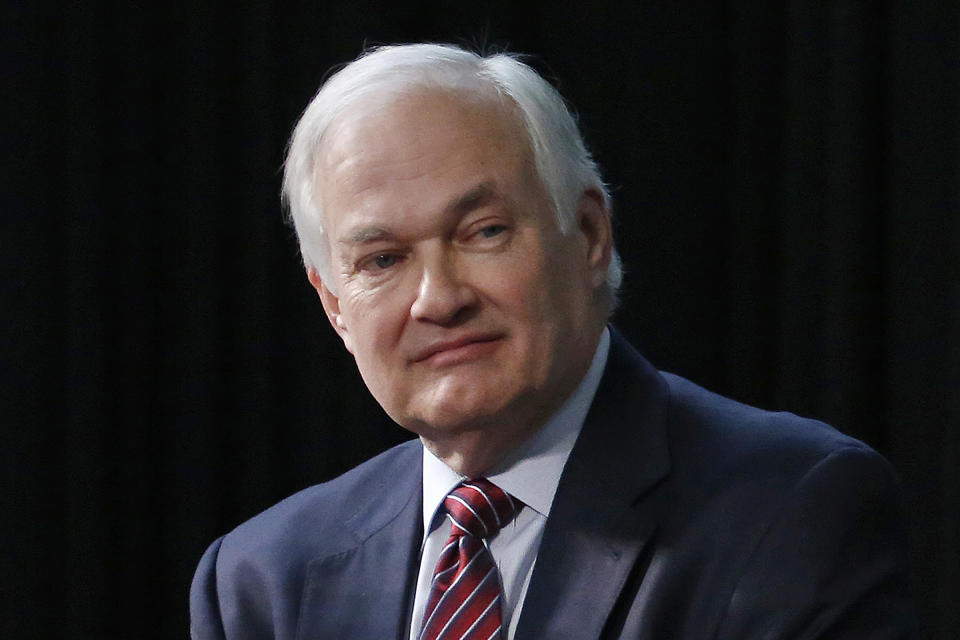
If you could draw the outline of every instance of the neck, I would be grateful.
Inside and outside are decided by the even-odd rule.
[[[438,458],[457,473],[467,478],[477,478],[485,476],[502,459],[506,452],[499,449],[490,447],[485,443],[478,443],[478,446],[471,446],[461,441],[452,447],[445,447],[440,443],[421,436],[421,442]]]

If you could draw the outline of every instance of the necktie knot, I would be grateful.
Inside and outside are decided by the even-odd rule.
[[[493,536],[515,516],[519,505],[504,491],[486,479],[466,480],[445,498],[444,505],[453,526],[452,534],[456,535],[459,529],[460,534],[466,533],[483,538],[488,538]]]

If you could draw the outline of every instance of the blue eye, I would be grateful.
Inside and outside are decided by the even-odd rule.
[[[397,262],[397,256],[390,254],[382,254],[374,257],[374,263],[377,268],[382,269],[386,269],[396,264]]]
[[[506,225],[491,225],[481,229],[480,233],[486,238],[491,238],[502,233],[506,229]]]

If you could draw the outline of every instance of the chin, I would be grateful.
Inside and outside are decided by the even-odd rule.
[[[401,424],[412,431],[429,438],[434,434],[441,437],[483,428],[495,422],[505,408],[496,396],[490,398],[480,395],[472,397],[464,394],[450,394],[445,398],[434,398],[422,406],[407,413],[407,419]]]
[[[517,371],[504,371],[501,367],[492,372],[489,368],[458,367],[457,371],[429,380],[417,380],[415,384],[402,388],[393,387],[400,393],[389,394],[381,403],[395,422],[415,433],[429,438],[431,432],[441,436],[483,428],[503,421],[500,416],[515,414],[521,404],[520,399],[528,396],[528,388],[518,380],[521,376]]]
[[[464,402],[457,402],[455,406],[434,406],[425,414],[423,422],[428,425],[429,429],[450,433],[470,430],[489,423],[497,414],[496,410],[488,405],[464,406]]]

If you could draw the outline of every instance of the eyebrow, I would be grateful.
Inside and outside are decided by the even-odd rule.
[[[444,212],[449,215],[462,215],[485,204],[489,201],[496,198],[497,194],[494,188],[488,183],[484,182],[472,188],[465,193],[453,199],[444,208]],[[346,245],[359,245],[382,241],[395,239],[395,235],[389,228],[378,226],[360,226],[349,231],[338,243]]]
[[[341,244],[357,245],[394,238],[394,234],[387,228],[375,227],[361,227],[354,229],[338,241]]]
[[[471,189],[462,195],[454,199],[445,209],[448,212],[457,213],[461,214],[481,206],[496,196],[494,188],[488,183],[484,182]]]

